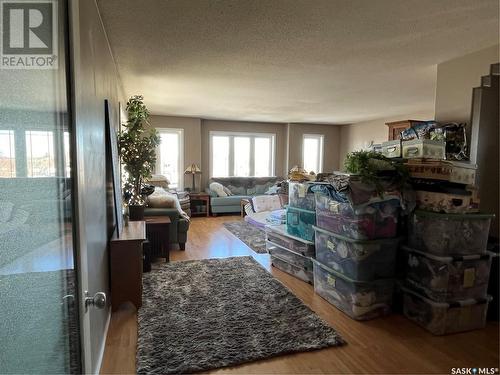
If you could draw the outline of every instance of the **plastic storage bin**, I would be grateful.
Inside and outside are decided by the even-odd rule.
[[[315,201],[314,192],[312,191],[313,183],[304,182],[300,182],[290,181],[289,184],[289,203],[288,203],[290,207],[300,208],[306,210],[315,210]]]
[[[276,256],[271,255],[271,262],[273,266],[297,278],[310,284],[313,284],[314,280],[312,271],[303,269],[305,268],[295,266]]]
[[[394,279],[380,279],[367,282],[353,280],[329,268],[313,259],[314,283],[314,288],[316,293],[352,318],[358,320],[367,320],[388,314],[390,311],[392,300],[394,285]]]
[[[404,297],[403,306],[403,311],[405,316],[430,332],[436,335],[440,335],[460,332],[483,328],[486,324],[486,320],[488,305],[491,300],[491,296],[487,296],[487,298],[467,300],[454,302],[436,302],[406,288],[403,288]]]
[[[314,241],[314,231],[313,227],[316,223],[316,215],[315,211],[304,210],[299,208],[289,207],[287,209],[287,232],[290,234],[309,241]]]
[[[477,255],[441,257],[425,253],[403,246],[403,248],[408,254],[407,277],[407,283],[421,294],[438,302],[454,301],[467,299],[484,298],[487,296],[487,290],[492,260],[491,253]]]
[[[416,210],[411,217],[409,225],[409,247],[434,254],[439,256],[460,255],[472,255],[485,253],[487,244],[490,222],[494,215],[484,214],[443,214],[420,210]]]
[[[266,226],[266,235],[267,240],[272,242],[275,244],[300,254],[304,256],[311,257],[315,257],[315,248],[314,243],[291,235],[286,231],[286,225],[279,225],[277,226]]]
[[[401,156],[401,140],[393,140],[391,141],[387,141],[382,143],[382,153],[385,157],[392,158],[400,158]]]
[[[463,162],[440,161],[418,160],[410,160],[406,164],[411,177],[437,180],[444,181],[466,185],[475,185],[477,165]]]
[[[282,247],[269,241],[266,241],[266,248],[269,253],[273,256],[277,257],[297,267],[302,268],[306,271],[312,273],[312,263],[311,258],[302,255]]]
[[[336,234],[314,226],[315,232],[316,258],[319,262],[332,269],[341,273],[354,280],[369,281],[379,278],[387,278],[394,277],[395,271],[396,256],[398,247],[399,239],[363,240],[355,240]]]
[[[440,192],[420,190],[416,190],[416,201],[417,207],[421,209],[435,212],[454,213],[475,213],[479,212],[479,200],[477,191],[473,190],[447,189],[449,190],[444,189]]]
[[[402,143],[402,157],[410,159],[411,158],[418,158],[441,159],[445,159],[445,142],[441,141],[432,140],[426,139],[414,139],[416,140],[404,141]]]
[[[400,208],[400,202],[394,199],[371,204],[355,209],[348,203],[338,202],[326,194],[320,193],[316,193],[316,200],[317,226],[328,231],[351,238],[361,240],[366,240],[380,238],[388,238],[397,236],[397,224]]]

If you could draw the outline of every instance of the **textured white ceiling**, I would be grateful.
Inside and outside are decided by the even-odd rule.
[[[291,122],[348,123],[433,109],[435,92],[436,64],[498,43],[499,0],[141,0],[97,0],[127,96],[142,93],[152,113],[156,114],[242,120]]]

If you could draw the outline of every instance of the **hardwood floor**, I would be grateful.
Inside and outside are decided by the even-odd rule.
[[[336,373],[382,373],[386,374],[421,373],[437,373],[450,374],[453,367],[478,367],[499,368],[499,323],[489,323],[485,329],[471,332],[439,337],[432,335],[414,324],[400,315],[394,315],[366,322],[359,322],[352,320],[314,293],[313,287],[270,266],[268,254],[256,254],[224,228],[222,224],[227,221],[238,221],[240,217],[230,216],[222,216],[214,218],[193,218],[188,236],[189,239],[185,251],[172,250],[171,261],[247,255],[251,255],[267,269],[322,318],[338,331],[347,342],[345,346],[283,356],[213,371],[212,373],[304,374],[309,373],[329,374]],[[116,373],[127,374],[135,373],[135,358],[137,334],[136,312],[131,305],[125,305],[112,315],[101,373],[106,374]]]

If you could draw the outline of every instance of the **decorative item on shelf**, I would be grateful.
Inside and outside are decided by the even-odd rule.
[[[128,120],[123,126],[125,129],[119,133],[118,144],[120,159],[123,165],[126,176],[126,180],[124,188],[125,196],[128,204],[129,214],[129,220],[143,220],[145,200],[143,194],[149,191],[143,191],[143,182],[151,177],[156,164],[156,147],[161,143],[156,129],[146,129],[149,117],[149,112],[143,102],[143,96],[136,95],[131,97],[127,103],[126,109],[128,116]]]
[[[192,174],[192,186],[190,191],[196,193],[197,191],[195,185],[195,176],[202,173],[200,168],[197,164],[193,163],[187,167],[184,173],[186,175]]]

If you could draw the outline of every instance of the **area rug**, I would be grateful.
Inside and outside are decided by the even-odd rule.
[[[158,265],[153,271],[143,275],[143,305],[138,314],[138,325],[137,374],[162,374],[189,373],[234,365],[288,353],[306,351],[344,344],[339,335],[252,258],[245,257],[176,262]]]
[[[235,222],[224,223],[224,227],[254,251],[257,253],[267,253],[266,246],[266,238],[264,230],[263,230],[244,221],[239,221]]]

